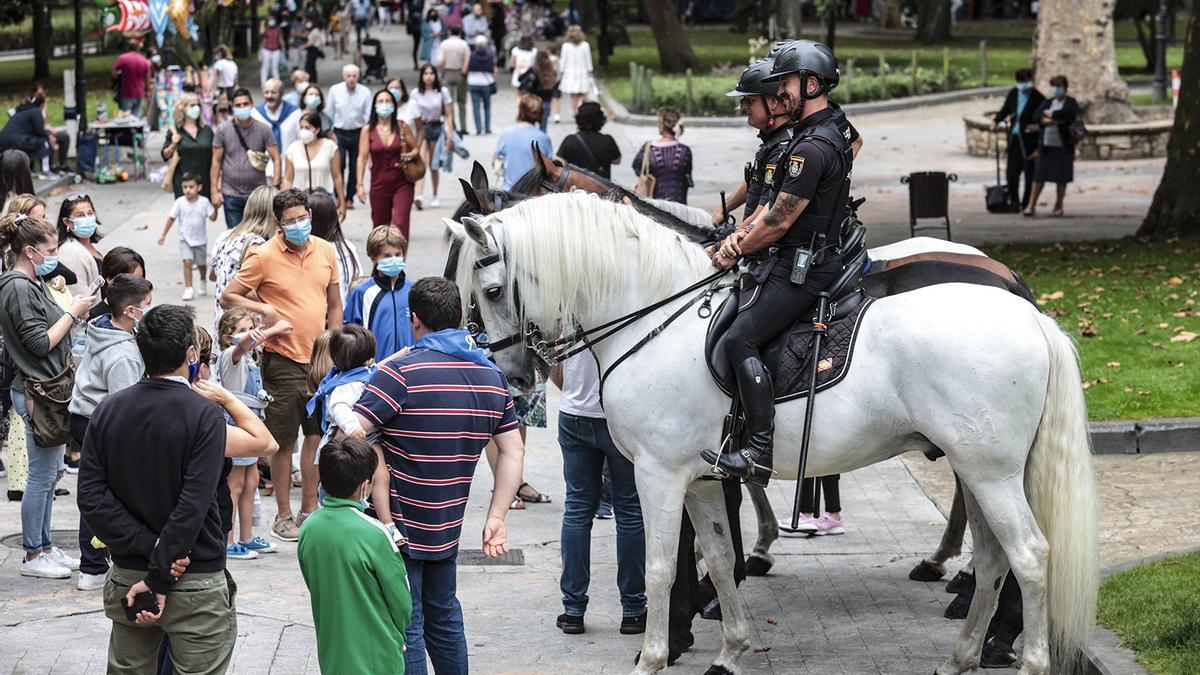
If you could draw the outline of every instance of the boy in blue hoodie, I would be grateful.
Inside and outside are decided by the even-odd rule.
[[[404,269],[408,242],[398,228],[388,225],[375,228],[367,238],[367,252],[374,265],[373,276],[354,288],[347,297],[344,314],[344,324],[361,324],[374,335],[376,342],[375,362],[380,364],[402,349],[414,344],[408,298],[413,282],[405,278]]]
[[[152,300],[152,284],[143,277],[130,274],[119,274],[107,286],[104,295],[111,312],[91,320],[86,327],[86,347],[76,371],[71,400],[68,405],[70,432],[81,448],[90,419],[97,406],[107,397],[138,382],[144,376],[144,364],[133,334],[138,323],[150,308]],[[77,586],[78,590],[96,590],[103,587],[108,567],[106,550],[92,547],[92,530],[81,517],[79,531],[81,554]]]

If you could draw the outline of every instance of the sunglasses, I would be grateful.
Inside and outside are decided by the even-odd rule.
[[[64,202],[68,203],[73,203],[83,201],[91,202],[90,196],[85,193],[74,193],[66,195]]]

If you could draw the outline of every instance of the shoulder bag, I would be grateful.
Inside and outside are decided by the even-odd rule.
[[[601,168],[594,154],[580,132],[578,132],[573,135],[577,143],[581,145],[583,150],[591,164],[588,168],[599,171]]]
[[[67,405],[71,399],[75,373],[73,361],[68,358],[66,365],[60,373],[46,380],[38,380],[26,377],[24,381],[24,390],[30,423],[35,443],[41,448],[49,448],[66,443],[70,437]]]
[[[404,178],[409,182],[415,184],[423,178],[426,172],[426,165],[419,153],[411,159],[406,161],[401,160],[401,168]],[[397,120],[397,132],[400,137],[402,154],[407,152],[407,146],[405,141],[404,130],[407,126],[405,122]]]
[[[653,197],[656,179],[650,172],[649,165],[649,158],[651,147],[651,142],[647,142],[643,147],[643,155],[640,172],[635,191],[639,196],[646,197]]]
[[[229,123],[233,128],[252,168],[260,172],[265,172],[270,157],[267,153],[249,149],[236,120],[230,120]]]

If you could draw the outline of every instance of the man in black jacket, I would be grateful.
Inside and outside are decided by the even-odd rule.
[[[28,155],[32,166],[37,170],[43,172],[50,168],[51,154],[56,153],[57,161],[56,168],[66,167],[67,161],[66,155],[69,144],[69,135],[65,132],[56,130],[47,123],[45,93],[41,85],[36,84],[28,101],[16,107],[8,121],[0,132],[0,149],[20,149]]]
[[[226,572],[225,543],[215,496],[224,458],[226,431],[221,409],[190,389],[200,366],[191,308],[165,305],[148,312],[139,323],[136,339],[149,377],[105,399],[94,412],[84,442],[84,456],[79,475],[79,509],[96,534],[110,549],[114,563],[104,588],[105,613],[113,622],[108,655],[108,672],[153,672],[160,644],[165,633],[175,667],[182,672],[225,672],[237,637],[233,599],[236,588]],[[138,598],[151,599],[130,621],[125,610]]]
[[[1035,113],[1046,97],[1034,87],[1032,70],[1023,67],[1015,72],[1016,85],[1009,91],[1002,107],[993,117],[993,131],[997,130],[1002,122],[1008,123],[1006,180],[1011,202],[1015,207],[1018,203],[1023,210],[1029,203],[1033,178],[1034,158],[1038,148],[1039,127]],[[1024,192],[1020,192],[1020,178],[1024,174]]]

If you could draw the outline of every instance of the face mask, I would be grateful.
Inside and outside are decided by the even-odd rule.
[[[196,362],[189,362],[188,367],[188,383],[194,383],[198,378],[200,373],[201,363],[198,358]]]
[[[311,143],[316,137],[316,133],[309,129],[305,129],[301,128],[299,132],[299,139],[305,144]]]
[[[405,269],[406,263],[404,257],[395,256],[378,259],[376,263],[376,267],[378,271],[388,277],[393,278],[398,276]]]
[[[296,92],[303,94],[306,89],[310,86],[308,82],[302,82],[295,85]]]
[[[45,276],[51,273],[58,267],[59,261],[58,256],[50,256],[38,253],[43,256],[43,261],[40,265],[35,263],[35,271],[38,276]],[[33,258],[29,257],[32,264]]]
[[[395,113],[395,107],[390,104],[380,104],[375,107],[376,114],[381,118],[389,118]]]
[[[1066,91],[1064,87],[1056,86],[1052,88],[1052,96],[1056,98],[1065,96]]]
[[[284,235],[286,240],[293,245],[303,245],[309,237],[311,232],[311,219],[306,219],[296,224],[284,226]]]
[[[397,88],[388,88],[388,90],[397,101],[400,101],[402,98],[402,91]]]
[[[156,65],[160,65],[162,60],[161,56],[156,54],[151,57],[151,62]]]
[[[310,109],[316,110],[321,104],[322,100],[320,96],[313,95],[315,96],[309,96],[305,98],[305,105]]]
[[[195,120],[200,117],[201,109],[199,105],[195,105],[185,107],[185,114],[189,119]]]
[[[140,317],[130,317],[133,321],[133,332],[137,333],[140,323],[145,317],[148,312],[152,309],[153,305],[148,305],[144,307],[130,307],[130,309],[140,313]]]
[[[235,119],[239,121],[245,121],[251,118],[252,107],[243,107],[241,108],[233,108],[232,114]]]
[[[82,238],[89,238],[96,232],[97,225],[95,216],[73,218],[74,230],[75,236]]]
[[[271,20],[268,20],[267,24],[269,27],[273,27],[276,25],[276,21],[273,19],[269,19]]]
[[[1024,92],[1029,91],[1032,87],[1032,83],[1028,82],[1021,82],[1017,83],[1016,87],[1019,91]]]

